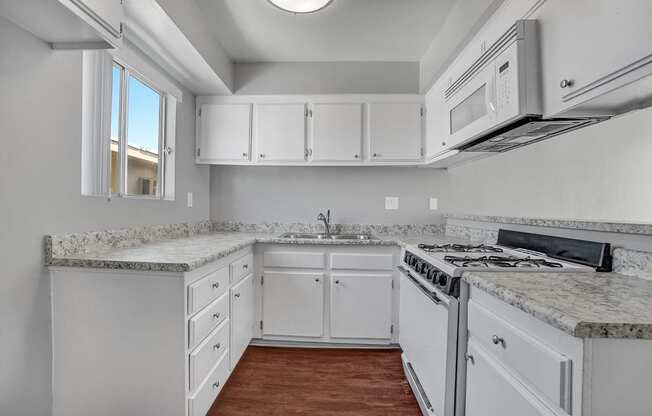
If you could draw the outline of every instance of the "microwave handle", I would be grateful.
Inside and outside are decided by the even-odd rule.
[[[497,112],[496,109],[496,104],[495,79],[495,75],[496,74],[492,73],[486,85],[487,91],[485,95],[485,103],[489,114],[493,114],[495,116]]]

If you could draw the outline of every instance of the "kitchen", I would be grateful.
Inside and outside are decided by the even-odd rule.
[[[649,20],[652,10],[647,1],[529,0],[293,1],[171,0],[0,0],[2,165],[2,286],[0,414],[14,415],[139,414],[176,415],[305,414],[544,415],[647,415],[652,404],[643,387],[650,384],[652,258],[650,101],[652,75]]]

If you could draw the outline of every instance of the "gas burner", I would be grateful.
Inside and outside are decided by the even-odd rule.
[[[528,257],[518,258],[520,257],[506,256],[491,256],[471,257],[467,256],[463,257],[453,256],[445,256],[444,259],[447,262],[459,267],[510,268],[563,268],[562,263],[551,262],[544,259]]]
[[[417,245],[422,250],[431,253],[436,253],[440,252],[444,253],[451,252],[484,253],[500,253],[504,251],[501,248],[482,244],[478,245],[447,244],[440,245],[432,244],[434,245],[422,244]]]

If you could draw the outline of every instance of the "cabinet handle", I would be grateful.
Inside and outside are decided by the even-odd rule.
[[[320,279],[319,278],[315,278],[315,282],[320,282]]]
[[[505,342],[504,338],[494,335],[492,336],[492,341],[494,345],[496,345],[501,344],[504,349],[505,347]]]
[[[373,153],[373,157],[380,157],[380,154],[376,153]]]
[[[213,383],[212,387],[214,388],[212,389],[216,389],[219,388],[220,384],[220,382],[218,381],[214,383]]]
[[[442,142],[441,144],[442,146],[446,146],[446,142]]]
[[[562,89],[571,87],[573,85],[573,81],[568,79],[564,79],[560,82],[560,86]]]
[[[357,155],[356,153],[354,156],[355,159],[358,159],[359,157],[358,153]]]
[[[217,313],[213,314],[213,319],[219,319],[220,315],[220,313]]]
[[[213,289],[218,289],[219,287],[219,282],[215,282],[211,285]]]
[[[246,158],[248,154],[246,153],[242,153],[242,156]]]
[[[265,158],[265,154],[260,153],[262,154],[258,155],[261,157],[259,158]]]
[[[244,270],[247,270],[248,268],[248,264],[245,264],[242,266]]]
[[[237,293],[235,294],[234,295],[235,298],[240,298],[240,293]]]
[[[221,343],[216,343],[218,344],[213,345],[213,350],[219,350],[221,346]]]
[[[464,355],[466,361],[470,362],[471,364],[475,364],[474,358],[473,355],[466,353]]]
[[[335,280],[335,284],[340,284],[340,280]]]

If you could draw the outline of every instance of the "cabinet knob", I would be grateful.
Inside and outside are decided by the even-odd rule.
[[[568,79],[564,79],[560,82],[560,86],[562,89],[570,87],[573,85],[573,81]]]
[[[258,155],[261,157],[259,158],[265,158],[265,154],[260,153],[262,154]]]
[[[373,157],[380,157],[380,154],[376,153],[373,153]]]
[[[221,343],[218,343],[213,345],[213,350],[219,350],[221,346]]]
[[[504,349],[505,345],[505,339],[496,335],[495,335],[492,336],[492,341],[494,345],[499,345],[500,343],[503,347]]]
[[[213,314],[213,319],[219,319],[220,315],[220,313],[217,313]]]
[[[218,289],[219,287],[219,282],[215,282],[211,285],[213,289]]]
[[[441,144],[442,146],[446,146],[446,142],[442,142]]]
[[[320,282],[320,279],[319,278],[315,278],[315,282]]]
[[[356,154],[355,153],[354,158],[358,159],[360,157],[358,156],[360,155]]]
[[[212,387],[214,388],[212,389],[218,389],[220,385],[220,382],[218,381],[214,383],[213,383]]]
[[[245,264],[242,266],[244,270],[247,270],[248,268],[248,264]]]
[[[235,294],[234,295],[235,298],[240,298],[240,293],[237,293]]]
[[[242,156],[246,158],[248,155],[248,153],[242,153]]]
[[[466,361],[470,362],[471,364],[475,364],[473,355],[466,353],[464,355]]]
[[[339,280],[335,280],[335,284],[339,284],[341,282]]]

